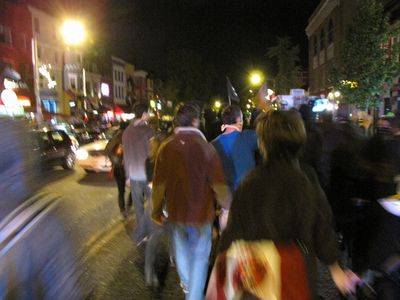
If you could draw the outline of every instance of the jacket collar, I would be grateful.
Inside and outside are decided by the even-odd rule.
[[[198,129],[194,127],[189,126],[187,127],[177,127],[174,129],[174,133],[176,134],[183,133],[195,133],[201,136],[203,140],[207,142],[207,140],[202,132]]]

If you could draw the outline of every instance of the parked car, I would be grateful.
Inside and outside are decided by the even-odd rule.
[[[83,168],[87,172],[107,172],[111,171],[112,164],[105,151],[106,146],[109,140],[118,130],[119,127],[112,127],[105,133],[103,139],[98,140],[88,144],[84,145],[77,150],[76,154],[77,160],[77,164]]]
[[[44,166],[61,166],[65,169],[74,169],[75,163],[75,152],[74,145],[70,138],[66,132],[61,130],[50,130],[46,131],[35,131],[34,134],[36,138],[35,151],[39,151]]]

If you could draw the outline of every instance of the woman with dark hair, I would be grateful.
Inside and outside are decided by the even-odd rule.
[[[250,173],[236,191],[231,208],[227,227],[222,235],[219,248],[219,253],[208,288],[207,299],[223,299],[222,294],[227,299],[250,295],[263,299],[312,299],[314,295],[316,257],[327,265],[335,283],[342,293],[352,292],[358,279],[351,271],[342,271],[337,262],[339,255],[333,227],[331,210],[314,174],[310,168],[300,166],[298,159],[299,151],[306,141],[306,132],[300,116],[296,111],[272,111],[268,114],[262,115],[258,118],[257,131],[259,147],[265,162]]]

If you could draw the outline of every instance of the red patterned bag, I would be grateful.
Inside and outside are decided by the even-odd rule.
[[[213,269],[209,283],[206,296],[206,300],[221,300],[240,299],[244,293],[252,295],[260,299],[293,300],[305,300],[311,298],[309,287],[307,280],[306,268],[303,255],[298,246],[294,243],[282,244],[276,244],[272,241],[268,240],[258,241],[246,241],[240,240],[234,242],[228,250],[218,256]]]

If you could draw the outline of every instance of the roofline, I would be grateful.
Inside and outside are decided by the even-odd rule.
[[[322,0],[312,14],[308,21],[309,23],[305,30],[308,37],[310,37],[320,25],[332,11],[332,10],[340,4],[340,0]]]

